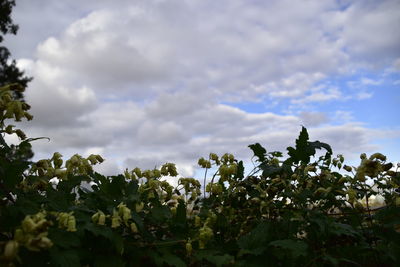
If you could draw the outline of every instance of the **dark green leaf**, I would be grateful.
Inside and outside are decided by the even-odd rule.
[[[307,250],[308,246],[305,242],[301,241],[297,241],[289,239],[284,239],[286,240],[278,240],[270,242],[269,245],[273,246],[278,247],[289,250],[293,256],[294,257],[296,258],[300,256],[306,256],[307,254]]]
[[[77,252],[77,250],[70,250],[60,249],[56,247],[54,247],[50,249],[50,254],[51,266],[68,267],[73,267],[80,266],[80,261],[79,256]]]
[[[162,262],[163,262],[170,266],[182,267],[186,267],[187,266],[183,260],[176,255],[175,255],[171,253],[168,250],[164,249],[166,250],[162,250],[162,254],[161,258]]]
[[[79,247],[80,243],[80,240],[76,233],[72,232],[68,232],[64,229],[55,228],[51,228],[50,230],[49,228],[49,238],[51,239],[55,246],[58,246],[63,248],[78,247]]]
[[[271,226],[269,223],[264,222],[262,223],[261,223],[251,231],[251,232],[246,235],[241,237],[238,241],[238,246],[246,253],[248,253],[256,255],[260,255],[267,247],[268,242],[270,237],[269,238],[269,233]]]
[[[257,157],[259,162],[263,162],[265,159],[265,154],[267,153],[266,149],[259,144],[260,143],[256,143],[248,146],[253,152],[255,157],[256,156]]]
[[[235,175],[235,178],[238,179],[243,179],[244,177],[244,170],[245,170],[243,165],[243,161],[239,161],[238,165],[237,166],[237,171]]]

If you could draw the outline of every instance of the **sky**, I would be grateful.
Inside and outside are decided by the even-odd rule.
[[[360,153],[382,152],[393,162],[400,161],[400,19],[400,1],[396,0],[334,0],[269,0],[186,0],[84,0],[59,1],[55,0],[17,0],[13,13],[14,22],[20,26],[17,36],[7,36],[4,43],[27,75],[34,77],[25,94],[35,120],[21,125],[29,137],[47,136],[51,141],[43,140],[33,142],[36,159],[50,158],[55,150],[68,157],[76,153],[86,156],[92,153],[100,154],[107,160],[96,169],[107,175],[120,173],[126,168],[153,168],[167,162],[176,162],[181,176],[198,176],[197,160],[213,152],[218,154],[231,153],[239,159],[248,161],[253,156],[247,145],[259,142],[269,151],[277,150],[286,152],[286,147],[293,145],[303,125],[307,128],[312,141],[317,140],[330,144],[335,154],[343,154],[350,163],[358,164]]]

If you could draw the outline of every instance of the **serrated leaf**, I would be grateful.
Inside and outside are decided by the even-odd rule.
[[[307,141],[309,140],[309,136],[306,128],[304,127],[303,126],[299,136],[296,140],[296,144],[295,148],[291,147],[287,148],[290,158],[293,163],[299,163],[300,161],[304,164],[308,164],[310,161],[310,157],[316,154],[316,149],[320,149],[324,148],[331,154],[332,154],[332,150],[330,146],[328,144],[317,141],[311,142]]]
[[[265,159],[265,154],[267,153],[266,149],[259,144],[260,143],[256,143],[248,146],[253,152],[255,157],[256,156],[257,157],[259,162],[263,162]]]

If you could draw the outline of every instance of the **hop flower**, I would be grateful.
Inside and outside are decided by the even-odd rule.
[[[343,168],[344,169],[349,172],[353,171],[352,170],[352,167],[347,165],[344,165]]]
[[[70,215],[68,218],[67,227],[67,231],[71,232],[75,232],[77,231],[76,226],[76,220],[74,216]]]
[[[144,204],[145,203],[141,202],[140,203],[135,205],[135,209],[137,213],[141,212],[144,206]]]
[[[133,221],[130,225],[130,228],[133,233],[138,233],[138,229],[137,226]]]
[[[10,260],[12,260],[17,255],[18,251],[18,246],[19,248],[18,242],[14,241],[15,240],[9,240],[5,246],[3,255],[5,259]]]
[[[188,241],[185,246],[186,252],[188,256],[190,256],[192,252],[192,245],[190,241]]]
[[[121,220],[120,216],[119,216],[117,211],[114,208],[112,219],[112,223],[111,228],[116,228],[120,226]]]

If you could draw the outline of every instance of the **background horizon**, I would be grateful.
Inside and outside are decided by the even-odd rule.
[[[380,152],[388,156],[388,161],[399,163],[400,127],[399,109],[400,99],[400,33],[396,28],[400,23],[400,2],[395,0],[375,1],[246,1],[239,0],[218,2],[194,0],[188,1],[118,1],[118,6],[105,0],[75,1],[63,2],[47,0],[17,0],[12,15],[14,21],[20,28],[16,36],[6,35],[4,45],[9,48],[19,67],[35,79],[27,87],[25,99],[32,107],[33,121],[21,124],[29,137],[48,136],[52,141],[35,141],[32,146],[37,159],[51,157],[52,153],[58,151],[66,158],[76,153],[83,155],[100,154],[107,160],[96,169],[106,174],[120,173],[126,168],[153,168],[167,162],[176,162],[181,176],[196,176],[197,159],[213,152],[220,155],[227,152],[242,160],[249,160],[252,154],[247,145],[259,142],[269,151],[277,150],[286,153],[286,147],[293,145],[303,125],[307,128],[311,139],[331,144],[334,154],[343,154],[350,163],[357,164],[359,154]]]

